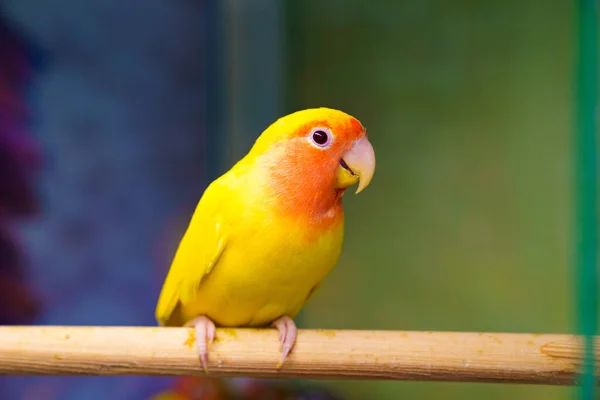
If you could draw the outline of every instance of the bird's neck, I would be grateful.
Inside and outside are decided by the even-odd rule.
[[[342,192],[335,189],[333,182],[325,182],[315,179],[308,182],[302,182],[295,185],[288,181],[285,183],[281,181],[274,184],[271,188],[276,194],[278,204],[276,206],[284,212],[293,217],[312,225],[316,225],[325,227],[336,222],[343,217]]]
[[[312,163],[305,163],[300,160],[288,159],[281,159],[276,163],[270,163],[262,170],[266,173],[265,188],[273,200],[272,204],[275,209],[284,216],[289,217],[296,221],[324,229],[336,227],[343,221],[343,211],[342,200],[343,190],[335,189],[335,177],[332,173],[328,173],[328,169],[335,170],[335,166],[323,165],[316,165]]]

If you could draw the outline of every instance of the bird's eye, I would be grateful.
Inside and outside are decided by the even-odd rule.
[[[331,140],[332,136],[329,130],[325,128],[315,128],[311,133],[309,137],[311,142],[318,147],[323,148],[327,147],[331,144]]]

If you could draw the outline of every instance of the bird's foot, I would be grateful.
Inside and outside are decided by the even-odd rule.
[[[208,375],[207,361],[208,353],[208,344],[212,344],[214,341],[216,329],[214,322],[205,316],[200,316],[188,322],[185,326],[195,328],[195,335],[198,354],[203,368]]]
[[[287,316],[283,316],[272,322],[271,326],[275,328],[279,331],[279,338],[281,345],[282,356],[280,361],[277,366],[277,368],[281,368],[284,361],[291,351],[296,341],[297,333],[297,329],[295,324],[293,320]]]

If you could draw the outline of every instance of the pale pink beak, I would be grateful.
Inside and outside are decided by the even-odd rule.
[[[374,151],[373,147],[366,137],[356,140],[352,148],[344,154],[342,160],[349,168],[352,174],[358,177],[359,183],[356,194],[360,193],[363,189],[367,187],[371,181],[374,174],[376,163]]]

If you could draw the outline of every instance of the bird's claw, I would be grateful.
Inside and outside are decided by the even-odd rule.
[[[208,374],[208,345],[213,343],[214,341],[216,329],[214,322],[205,316],[200,316],[187,323],[186,326],[193,326],[195,329],[195,335],[198,355],[203,368],[206,374]]]
[[[285,360],[291,351],[295,343],[297,336],[297,330],[296,326],[294,322],[290,317],[285,316],[279,318],[272,323],[271,326],[279,330],[279,339],[281,346],[282,356],[277,366],[278,369],[282,367]]]

